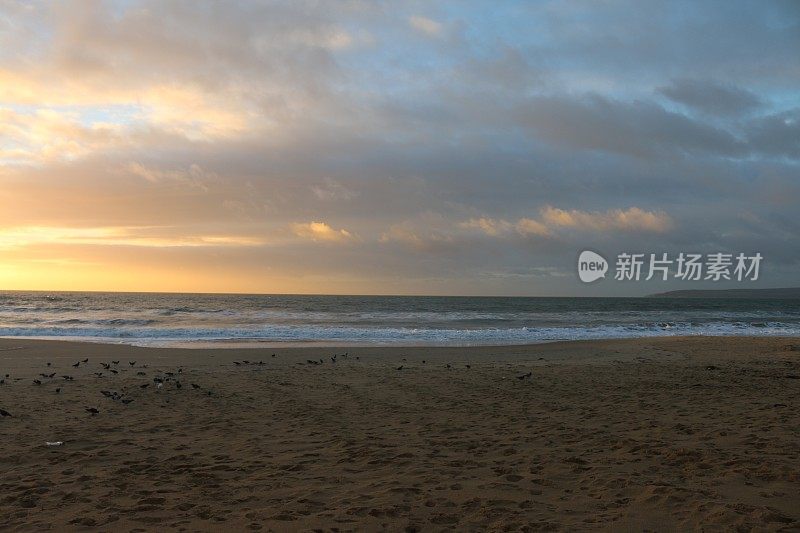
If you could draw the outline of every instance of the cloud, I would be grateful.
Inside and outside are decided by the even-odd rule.
[[[624,248],[707,251],[757,246],[770,259],[770,284],[796,285],[800,248],[796,208],[800,129],[796,86],[800,81],[800,12],[789,2],[672,2],[657,6],[629,1],[568,3],[453,3],[421,17],[419,4],[386,5],[372,0],[335,3],[299,0],[164,3],[154,0],[124,2],[35,2],[3,4],[0,20],[0,224],[20,266],[19,277],[0,278],[3,286],[29,288],[62,278],[58,270],[25,270],[29,262],[100,265],[74,275],[86,288],[133,263],[140,270],[114,280],[137,279],[166,290],[170,282],[187,290],[318,290],[422,292],[577,293],[572,275],[537,285],[537,267],[572,273],[575,252],[590,238],[609,253]],[[205,275],[189,280],[187,272],[203,268]]]
[[[527,236],[529,235],[546,236],[550,234],[550,230],[547,225],[539,221],[527,218],[520,218],[514,225],[515,229],[519,234]]]
[[[317,222],[313,222],[292,224],[292,230],[295,235],[304,239],[308,239],[317,242],[325,242],[342,243],[356,241],[357,237],[348,231],[343,229],[335,229],[323,222]]]
[[[652,212],[633,207],[626,209],[615,209],[602,212],[588,212],[575,209],[567,210],[546,206],[539,210],[539,219],[524,217],[520,218],[515,222],[487,217],[473,218],[458,224],[460,228],[478,229],[484,234],[492,237],[514,235],[547,237],[552,235],[561,228],[574,229],[585,232],[606,232],[611,231],[664,233],[673,228],[673,220],[665,212]]]
[[[745,156],[748,151],[747,146],[730,133],[717,127],[665,109],[655,103],[642,101],[626,102],[614,100],[594,94],[583,97],[561,96],[534,98],[518,110],[521,123],[532,131],[534,135],[550,143],[567,148],[607,152],[642,158],[663,157],[678,154],[709,154],[727,156]]]
[[[751,92],[729,84],[724,84],[711,80],[678,79],[672,81],[670,85],[659,87],[657,91],[671,100],[702,112],[718,115],[740,115],[758,108],[764,104],[757,95]]]
[[[461,227],[466,228],[478,229],[487,235],[494,236],[505,233],[512,228],[512,224],[504,220],[485,217],[481,217],[479,218],[472,218],[459,224]]]
[[[607,231],[611,230],[651,232],[656,233],[665,233],[673,227],[673,221],[666,213],[645,211],[637,207],[632,207],[628,209],[615,209],[604,212],[589,212],[577,210],[567,210],[546,206],[541,211],[542,222],[549,227],[566,227],[579,229],[585,231]]]
[[[67,245],[127,246],[154,248],[185,247],[250,246],[259,246],[264,244],[264,240],[254,237],[231,235],[190,235],[184,230],[180,231],[180,235],[157,235],[158,231],[164,228],[130,227],[62,227],[24,226],[0,228],[0,249],[9,249],[50,244]]]
[[[420,16],[411,16],[408,20],[411,27],[417,31],[428,36],[434,37],[439,36],[442,31],[442,24],[426,17]]]
[[[323,183],[313,185],[310,187],[316,198],[322,201],[345,201],[350,200],[358,196],[357,192],[349,189],[339,182],[329,177],[325,177],[322,182]]]

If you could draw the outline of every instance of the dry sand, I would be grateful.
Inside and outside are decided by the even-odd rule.
[[[11,374],[0,387],[0,405],[14,416],[0,418],[0,530],[233,531],[256,529],[283,531],[308,530],[474,531],[491,530],[717,530],[800,531],[800,350],[800,339],[666,338],[492,348],[373,348],[225,350],[173,350],[41,341],[0,340],[0,376]],[[152,378],[174,371],[182,389],[172,380],[157,388]],[[99,363],[120,360],[116,375],[102,369]],[[132,403],[104,397],[100,390],[119,392]],[[332,364],[330,354],[350,352]],[[47,447],[45,441],[64,441],[63,446]],[[75,368],[69,365],[85,357],[90,361]],[[323,358],[325,364],[309,365],[306,360]],[[233,365],[245,359],[264,365]],[[84,408],[96,407],[101,413],[92,416]]]

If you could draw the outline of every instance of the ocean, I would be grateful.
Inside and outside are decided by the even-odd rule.
[[[721,335],[800,336],[800,300],[633,298],[438,297],[372,296],[252,295],[51,292],[0,292],[0,337],[63,339],[151,346],[215,347],[253,345],[493,345],[534,343],[561,340],[617,338],[677,335]]]

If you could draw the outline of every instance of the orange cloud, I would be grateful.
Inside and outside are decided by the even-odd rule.
[[[626,210],[619,209],[609,210],[605,212],[588,212],[577,210],[567,210],[546,206],[540,212],[544,224],[553,227],[568,227],[591,231],[603,231],[613,229],[625,231],[639,231],[659,233],[663,233],[672,228],[673,224],[671,217],[663,212],[656,212],[646,211],[636,207],[632,207]]]
[[[356,236],[348,231],[343,229],[335,229],[323,222],[314,222],[292,224],[292,230],[295,235],[302,238],[312,240],[318,242],[334,242],[338,243],[349,242],[357,240]]]

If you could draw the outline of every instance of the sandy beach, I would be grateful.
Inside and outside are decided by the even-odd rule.
[[[186,350],[11,339],[0,339],[0,405],[10,416],[0,417],[0,529],[6,531],[74,530],[289,531],[593,530],[640,531],[708,530],[799,531],[800,523],[800,339],[699,337],[553,343],[529,346],[458,348],[310,348]]]

